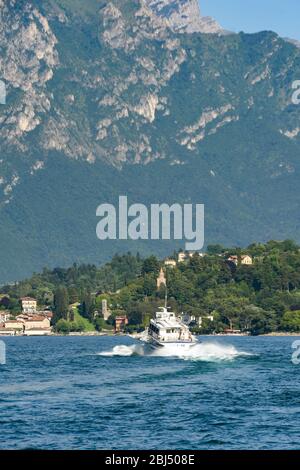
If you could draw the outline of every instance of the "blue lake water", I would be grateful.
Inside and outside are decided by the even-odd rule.
[[[128,337],[68,337],[30,338],[3,338],[7,349],[7,365],[0,365],[0,449],[154,449],[300,449],[300,367],[291,363],[292,344],[298,337],[274,337],[205,338],[192,357],[185,358],[163,357],[144,354],[143,349]]]

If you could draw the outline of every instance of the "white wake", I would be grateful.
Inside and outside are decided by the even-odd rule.
[[[111,357],[116,356],[122,357],[137,356],[171,357],[175,357],[186,360],[213,362],[222,361],[231,361],[239,357],[247,356],[251,356],[253,355],[243,351],[237,350],[235,346],[221,344],[217,342],[204,342],[196,345],[188,351],[178,351],[175,346],[173,350],[168,347],[168,349],[163,348],[155,350],[151,350],[147,345],[143,344],[131,345],[132,346],[120,345],[116,346],[110,351],[98,353],[98,355]]]

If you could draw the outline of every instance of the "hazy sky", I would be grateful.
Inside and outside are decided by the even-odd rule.
[[[203,16],[214,16],[224,28],[233,31],[257,32],[263,30],[272,30],[284,37],[288,37],[300,40],[300,0],[199,0]]]

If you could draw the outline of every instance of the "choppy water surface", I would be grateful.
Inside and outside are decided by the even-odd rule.
[[[4,338],[7,349],[7,364],[0,367],[0,449],[250,449],[298,449],[300,440],[300,366],[291,364],[292,344],[297,338],[273,338],[269,337],[249,338],[201,338],[202,343],[196,346],[190,354],[183,357],[165,356],[161,351],[151,355],[137,342],[125,337],[51,337],[47,338]]]

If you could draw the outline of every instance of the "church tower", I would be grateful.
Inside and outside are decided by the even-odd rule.
[[[159,275],[157,279],[157,289],[159,290],[162,286],[166,286],[166,279],[163,269],[161,268]]]

